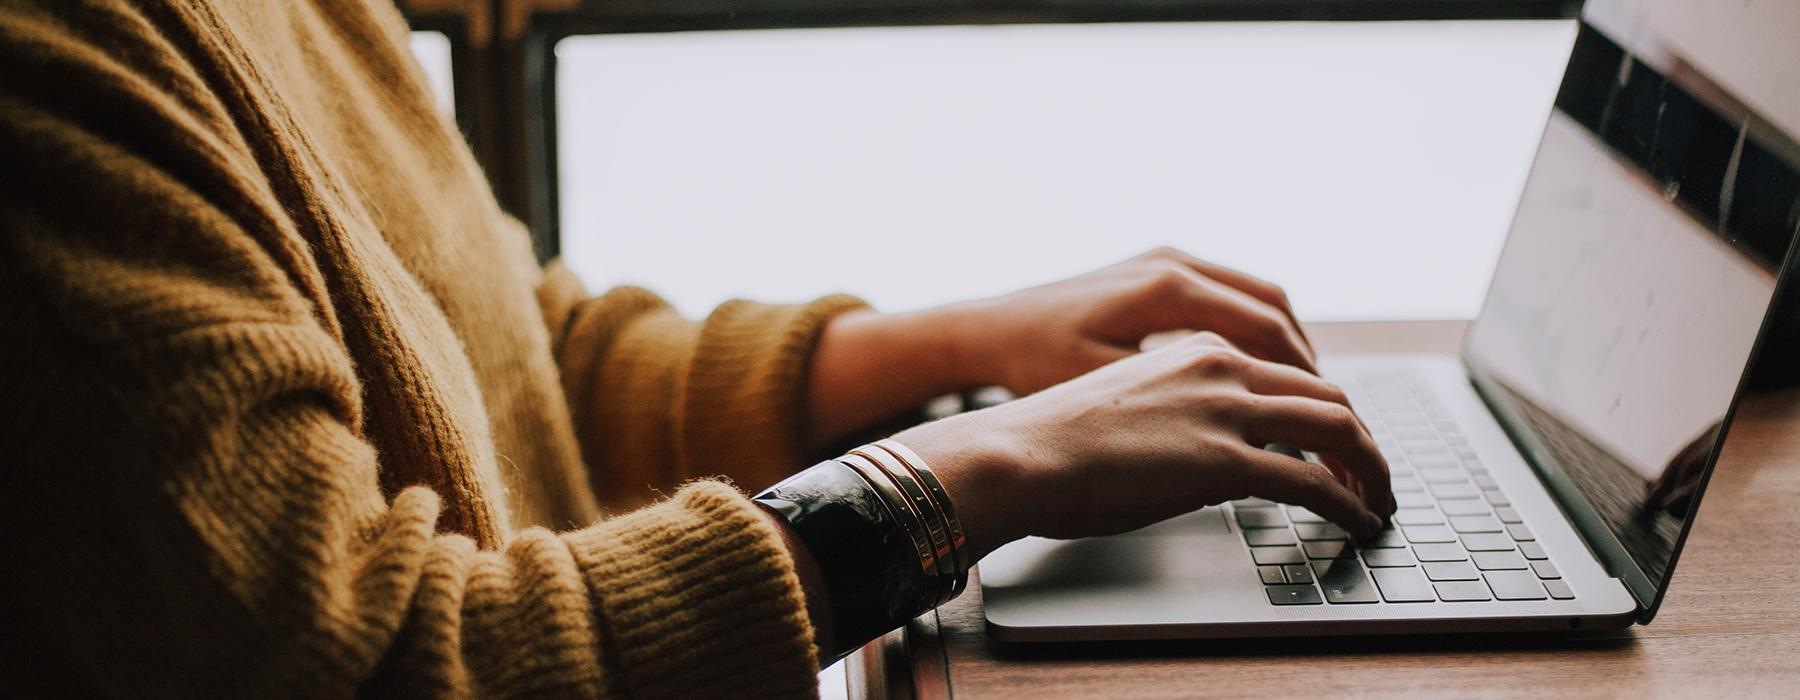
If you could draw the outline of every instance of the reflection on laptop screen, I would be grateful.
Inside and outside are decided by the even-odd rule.
[[[1651,585],[1661,588],[1725,417],[1772,299],[1779,271],[1800,224],[1800,153],[1791,135],[1800,132],[1800,42],[1800,3],[1772,0],[1720,3],[1689,0],[1595,0],[1585,13],[1569,65],[1482,315],[1472,329],[1466,357],[1490,399],[1546,471],[1560,471],[1589,504]]]

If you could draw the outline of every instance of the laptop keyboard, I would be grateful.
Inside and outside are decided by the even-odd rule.
[[[1231,502],[1235,517],[1272,605],[1292,605],[1567,600],[1575,596],[1499,485],[1494,481],[1422,378],[1411,373],[1388,371],[1335,377],[1360,413],[1389,463],[1398,509],[1389,527],[1368,541],[1354,542],[1345,531],[1306,509],[1254,499]]]

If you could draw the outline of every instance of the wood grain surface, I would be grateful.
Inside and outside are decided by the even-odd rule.
[[[1702,504],[1662,610],[1652,625],[1598,635],[1370,637],[1275,640],[1037,645],[998,645],[985,635],[979,587],[889,638],[908,651],[862,677],[852,696],[1071,697],[1415,696],[1420,697],[1800,697],[1800,392],[1789,390],[1751,396],[1741,409]],[[1323,324],[1308,331],[1323,352],[1390,351],[1455,352],[1465,324],[1447,323]]]

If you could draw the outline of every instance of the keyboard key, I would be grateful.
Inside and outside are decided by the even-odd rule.
[[[1391,490],[1397,493],[1405,493],[1420,492],[1424,491],[1424,485],[1417,479],[1413,477],[1393,477],[1390,482]]]
[[[1401,442],[1401,447],[1408,455],[1418,457],[1433,455],[1450,455],[1449,448],[1440,441],[1435,439],[1427,440],[1403,440]]]
[[[1526,561],[1516,552],[1506,551],[1508,552],[1475,552],[1472,556],[1476,567],[1484,571],[1507,570],[1523,570],[1527,569]]]
[[[1474,477],[1474,481],[1476,485],[1485,490],[1497,490],[1500,486],[1490,475],[1482,474]]]
[[[1492,599],[1487,584],[1478,581],[1451,581],[1434,583],[1433,586],[1440,600],[1451,602],[1488,601]]]
[[[1279,509],[1267,508],[1236,509],[1236,518],[1239,525],[1244,529],[1267,528],[1280,528],[1289,525],[1286,517]]]
[[[1441,526],[1421,526],[1417,527],[1405,527],[1403,530],[1408,541],[1414,543],[1448,543],[1457,541],[1457,536],[1449,528]]]
[[[1536,577],[1529,572],[1521,571],[1494,571],[1484,574],[1496,598],[1500,600],[1542,600],[1547,597],[1547,593]]]
[[[1281,567],[1277,566],[1258,566],[1257,569],[1262,582],[1267,585],[1282,584],[1288,582]]]
[[[1480,580],[1480,573],[1474,566],[1466,562],[1436,562],[1423,564],[1423,570],[1426,576],[1433,581],[1475,581]]]
[[[1436,596],[1430,582],[1416,569],[1375,569],[1370,572],[1384,601],[1391,603],[1422,602],[1435,602]]]
[[[1316,563],[1315,569],[1328,564],[1328,568],[1318,572],[1318,581],[1324,592],[1325,599],[1332,604],[1362,603],[1374,603],[1379,601],[1378,591],[1363,570],[1362,566],[1352,559]]]
[[[1451,469],[1455,471],[1460,478],[1462,473],[1457,460],[1447,455],[1426,455],[1414,458],[1412,464],[1421,470]]]
[[[1512,551],[1515,547],[1513,540],[1504,534],[1500,533],[1465,534],[1461,540],[1465,548],[1472,552],[1503,551]]]
[[[1453,500],[1444,501],[1439,504],[1440,508],[1447,516],[1467,516],[1484,515],[1489,513],[1489,507],[1484,501],[1477,499]]]
[[[1328,559],[1353,558],[1356,554],[1356,546],[1344,541],[1315,541],[1303,543],[1303,549],[1309,559]]]
[[[1535,541],[1535,536],[1528,527],[1521,523],[1508,525],[1506,529],[1510,536],[1517,541]]]
[[[1261,565],[1301,564],[1306,561],[1300,550],[1295,547],[1251,547],[1251,553],[1256,564]]]
[[[1304,523],[1323,523],[1328,522],[1326,519],[1304,508],[1294,507],[1289,507],[1287,510],[1289,518],[1292,522],[1297,524]]]
[[[1408,426],[1429,426],[1430,422],[1425,415],[1416,411],[1409,410],[1403,411],[1384,412],[1381,417],[1385,422],[1397,427]]]
[[[1468,478],[1457,468],[1441,469],[1422,469],[1419,473],[1421,480],[1428,484],[1463,484],[1468,483]]]
[[[1394,413],[1416,410],[1416,406],[1409,396],[1392,394],[1385,394],[1372,392],[1370,403],[1374,405],[1379,413],[1384,415]]]
[[[1362,552],[1363,559],[1366,565],[1371,568],[1412,567],[1417,563],[1411,553],[1405,549],[1369,549]]]
[[[1430,486],[1430,491],[1439,501],[1457,499],[1471,499],[1479,497],[1479,493],[1473,486],[1466,484],[1435,484]]]
[[[1527,559],[1536,560],[1548,559],[1548,557],[1541,545],[1535,542],[1522,542],[1518,544],[1519,550]]]
[[[1469,555],[1458,544],[1448,543],[1444,544],[1417,544],[1413,549],[1415,556],[1422,562],[1441,562],[1464,561],[1469,560]]]
[[[1444,523],[1443,517],[1439,515],[1435,509],[1403,509],[1397,511],[1391,520],[1395,523],[1404,526],[1439,525]]]
[[[1435,500],[1429,495],[1422,492],[1413,492],[1409,493],[1395,493],[1395,499],[1398,507],[1402,509],[1417,508],[1427,508],[1431,507],[1435,504]]]
[[[1263,508],[1274,507],[1278,504],[1274,502],[1259,498],[1252,497],[1243,499],[1236,500],[1229,502],[1236,508]]]
[[[1553,563],[1547,560],[1537,560],[1529,562],[1531,568],[1538,577],[1542,579],[1561,579],[1560,573]]]
[[[1281,567],[1289,583],[1311,583],[1313,580],[1312,571],[1307,565],[1286,565]]]
[[[1487,490],[1483,492],[1485,498],[1489,504],[1499,507],[1512,505],[1509,499],[1501,492],[1497,490]]]
[[[1291,530],[1284,528],[1260,528],[1243,530],[1243,535],[1248,545],[1255,546],[1272,546],[1297,544],[1297,539]]]
[[[1379,532],[1376,536],[1365,541],[1359,542],[1360,546],[1365,549],[1398,548],[1405,548],[1407,543],[1403,534],[1394,527],[1390,526]]]
[[[1287,605],[1313,605],[1323,603],[1318,592],[1310,583],[1303,585],[1273,585],[1265,587],[1265,591],[1271,604],[1280,606]]]
[[[1417,426],[1400,426],[1391,431],[1393,435],[1402,440],[1430,441],[1435,442],[1438,438],[1437,432],[1429,427]]]
[[[1511,524],[1515,524],[1522,523],[1522,518],[1514,508],[1509,507],[1496,508],[1494,512],[1496,516],[1502,523]]]
[[[1327,523],[1328,524],[1301,524],[1294,527],[1300,539],[1305,541],[1342,540],[1348,539],[1348,534],[1342,529],[1336,525]]]
[[[1575,598],[1572,590],[1565,581],[1558,580],[1548,580],[1542,582],[1552,598],[1559,600],[1567,600]]]
[[[1468,516],[1452,517],[1449,522],[1456,532],[1465,534],[1474,533],[1498,533],[1503,531],[1502,522],[1491,516],[1485,515],[1481,516]]]

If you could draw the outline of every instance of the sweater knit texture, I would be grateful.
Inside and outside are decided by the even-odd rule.
[[[823,324],[859,303],[843,296],[791,307],[729,302],[699,323],[684,319],[653,294],[630,287],[591,297],[567,270],[537,265],[524,229],[501,212],[453,124],[434,111],[399,12],[383,0],[0,0],[0,401],[0,528],[13,550],[0,584],[0,696],[786,696],[814,694],[815,653],[799,583],[777,533],[740,492],[714,475],[757,489],[808,463],[801,431],[809,360]]]

